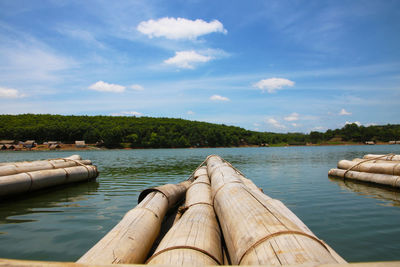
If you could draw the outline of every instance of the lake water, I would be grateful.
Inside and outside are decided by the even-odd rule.
[[[400,260],[400,192],[370,185],[327,179],[328,169],[336,167],[337,162],[342,159],[352,159],[370,153],[382,154],[393,153],[400,154],[400,145],[386,146],[347,146],[313,147],[183,149],[116,150],[96,151],[0,152],[0,161],[16,161],[55,158],[79,154],[86,159],[91,159],[101,173],[96,181],[43,191],[22,197],[0,202],[0,258],[6,258],[56,261],[75,261],[117,224],[125,213],[136,205],[139,193],[146,188],[167,183],[176,183],[188,178],[194,169],[210,154],[217,154],[229,161],[269,195],[280,200],[298,216],[317,236],[325,241],[349,262]]]

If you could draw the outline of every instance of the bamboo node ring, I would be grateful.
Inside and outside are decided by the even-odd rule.
[[[174,246],[166,248],[152,255],[145,263],[146,264],[148,264],[152,259],[161,254],[168,251],[176,249],[189,249],[197,251],[202,253],[213,259],[218,265],[221,265],[221,262],[213,255],[207,251],[197,247],[191,246],[181,245],[183,246]]]
[[[246,249],[239,258],[237,265],[240,265],[243,259],[248,253],[251,249],[255,248],[259,245],[271,238],[281,235],[287,235],[291,234],[296,235],[301,235],[309,238],[319,243],[330,253],[331,253],[324,243],[324,242],[317,238],[313,236],[303,232],[297,231],[288,230],[286,231],[282,231],[273,233],[266,236],[260,239]]]

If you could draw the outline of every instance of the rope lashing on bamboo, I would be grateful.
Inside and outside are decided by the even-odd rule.
[[[209,203],[205,202],[196,202],[198,203],[191,204],[191,205],[178,208],[178,212],[182,214],[184,213],[190,208],[196,205],[208,205],[212,207],[213,209],[213,205]]]
[[[26,173],[30,178],[30,185],[28,191],[29,192],[30,192],[33,185],[33,178],[31,174],[32,173],[27,172]]]
[[[168,251],[178,249],[188,249],[198,251],[213,259],[218,265],[222,265],[220,261],[214,256],[208,252],[204,250],[197,247],[191,246],[173,246],[162,250],[154,254],[147,260],[145,264],[146,264],[152,260],[152,259],[161,254]]]
[[[136,210],[143,210],[147,211],[151,213],[157,218],[159,218],[159,216],[153,211],[147,208],[143,207],[137,207]]]
[[[291,234],[295,235],[299,235],[307,237],[319,243],[329,252],[331,251],[326,247],[326,246],[324,242],[313,236],[303,232],[297,231],[288,230],[286,231],[282,231],[273,233],[266,236],[260,239],[246,249],[244,253],[239,257],[239,261],[237,265],[241,265],[240,264],[243,258],[247,255],[250,250],[255,248],[259,245],[271,238],[281,235],[291,235]]]
[[[394,155],[395,157],[395,154],[391,153],[377,157],[363,160],[352,166],[345,171],[343,175],[343,179],[347,178],[346,177],[346,174],[354,168],[365,162],[371,161],[391,156],[392,159]]]
[[[78,165],[80,165],[84,167],[86,168],[84,169],[86,169],[88,173],[87,178],[89,181],[90,177],[90,171],[88,167],[84,164],[80,162],[77,160],[70,159],[64,158],[59,158],[59,160],[64,160],[66,162],[70,161],[74,162]],[[55,167],[54,164],[53,166]],[[68,177],[68,172],[67,175]],[[49,162],[50,164],[50,161]]]

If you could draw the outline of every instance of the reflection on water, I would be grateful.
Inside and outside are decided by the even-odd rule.
[[[400,154],[400,146],[337,146],[335,147],[241,148],[124,150],[92,151],[78,151],[83,158],[92,160],[98,167],[100,174],[97,181],[50,189],[22,197],[0,202],[0,258],[28,259],[32,260],[75,261],[81,256],[118,223],[124,214],[135,206],[140,192],[146,188],[167,183],[177,183],[187,178],[198,165],[210,154],[217,154],[229,161],[249,178],[269,196],[280,200],[305,222],[313,232],[330,245],[348,261],[367,261],[400,260],[400,226],[400,208],[398,204],[398,193],[348,183],[335,186],[327,177],[328,170],[336,166],[338,160],[360,157],[369,153],[384,154],[392,152]],[[38,152],[22,151],[20,152],[0,152],[0,161],[19,161],[66,157],[78,153],[65,151],[48,151]]]
[[[340,178],[332,177],[328,177],[332,182],[337,184],[341,188],[346,189],[356,193],[359,195],[364,196],[368,198],[373,198],[384,201],[382,205],[395,206],[400,207],[400,190],[386,186],[368,184],[347,179],[344,180]]]
[[[61,187],[49,188],[36,192],[22,196],[18,196],[10,199],[3,200],[0,204],[0,224],[32,222],[37,220],[32,220],[23,219],[27,215],[44,213],[42,214],[53,213],[58,213],[63,211],[53,208],[72,207],[80,207],[79,203],[83,200],[87,200],[89,195],[96,191],[99,186],[97,180],[83,183],[74,184],[61,190]]]

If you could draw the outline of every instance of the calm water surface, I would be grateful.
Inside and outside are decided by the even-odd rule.
[[[125,213],[136,205],[139,193],[146,188],[167,183],[176,183],[187,178],[196,167],[210,154],[217,154],[229,161],[262,188],[267,195],[280,200],[290,208],[317,236],[325,241],[349,262],[400,260],[400,192],[358,183],[328,179],[327,174],[329,169],[335,167],[339,159],[352,159],[368,153],[400,153],[400,145],[386,146],[285,147],[275,148],[243,148],[124,150],[64,152],[0,152],[0,161],[34,160],[63,157],[78,153],[85,159],[91,159],[98,167],[101,173],[96,182],[85,183],[33,193],[24,197],[0,202],[0,258],[63,261],[75,261],[89,249],[115,225],[117,224]]]

